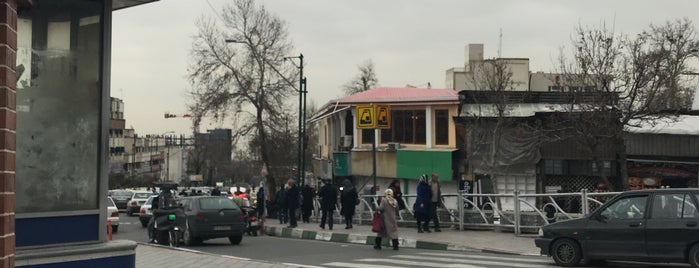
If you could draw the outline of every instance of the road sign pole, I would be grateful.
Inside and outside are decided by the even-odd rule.
[[[375,129],[371,129],[374,131],[374,139],[372,142],[372,158],[373,170],[372,174],[373,178],[373,186],[372,193],[377,196],[377,184],[376,177],[377,173],[376,162],[376,142],[377,138]]]

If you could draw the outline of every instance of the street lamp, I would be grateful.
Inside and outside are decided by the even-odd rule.
[[[248,42],[232,39],[226,39],[225,43],[239,43],[248,45],[251,51],[254,55],[253,56],[260,58],[263,62],[271,67],[275,72],[298,92],[299,92],[299,119],[298,156],[297,169],[299,172],[299,185],[304,186],[305,164],[305,123],[306,113],[305,115],[306,105],[307,81],[303,74],[303,70],[304,66],[303,61],[304,57],[302,53],[298,56],[290,57],[285,57],[284,60],[291,59],[299,59],[299,65],[297,65],[292,61],[295,67],[299,68],[299,86],[297,89],[294,84],[279,71],[276,67],[257,55],[251,44],[247,43]]]

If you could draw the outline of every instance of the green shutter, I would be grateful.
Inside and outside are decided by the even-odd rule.
[[[453,151],[423,151],[401,149],[396,152],[397,156],[397,171],[396,173],[398,178],[419,179],[420,175],[425,174],[429,175],[433,172],[437,172],[439,175],[440,181],[450,181],[452,176],[452,157]]]

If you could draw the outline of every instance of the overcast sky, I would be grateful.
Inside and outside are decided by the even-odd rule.
[[[424,88],[429,81],[433,88],[443,88],[446,69],[465,65],[464,47],[470,43],[484,43],[486,58],[497,57],[499,32],[502,28],[502,57],[530,58],[530,71],[553,71],[553,60],[562,46],[570,46],[571,34],[576,25],[598,26],[604,23],[614,26],[617,32],[637,33],[651,24],[687,17],[697,25],[699,21],[699,0],[629,1],[568,1],[552,0],[548,1],[384,0],[293,0],[265,0],[260,2],[286,22],[294,47],[292,55],[304,54],[306,64],[305,73],[308,79],[308,100],[321,105],[342,95],[341,87],[357,74],[357,66],[367,59],[374,61],[380,86],[404,86],[408,84]],[[161,0],[161,1],[114,12],[113,19],[111,95],[124,100],[126,125],[134,127],[139,134],[156,134],[172,131],[191,134],[191,121],[183,118],[163,119],[163,113],[185,114],[188,83],[186,77],[195,19],[200,16],[213,16],[229,0]],[[224,124],[204,123],[200,130],[231,126]]]

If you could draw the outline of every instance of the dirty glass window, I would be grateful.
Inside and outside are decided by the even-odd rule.
[[[393,110],[391,113],[391,129],[383,129],[381,132],[381,143],[393,142],[409,144],[426,144],[426,129],[427,129],[424,110]]]
[[[435,110],[435,144],[440,145],[448,145],[449,141],[449,125],[448,110]]]
[[[18,15],[17,86],[17,110],[16,209],[18,213],[67,211],[98,209],[98,192],[99,174],[98,169],[101,68],[101,17],[103,9],[102,1],[67,0],[63,1],[39,0],[33,9],[21,10]]]

